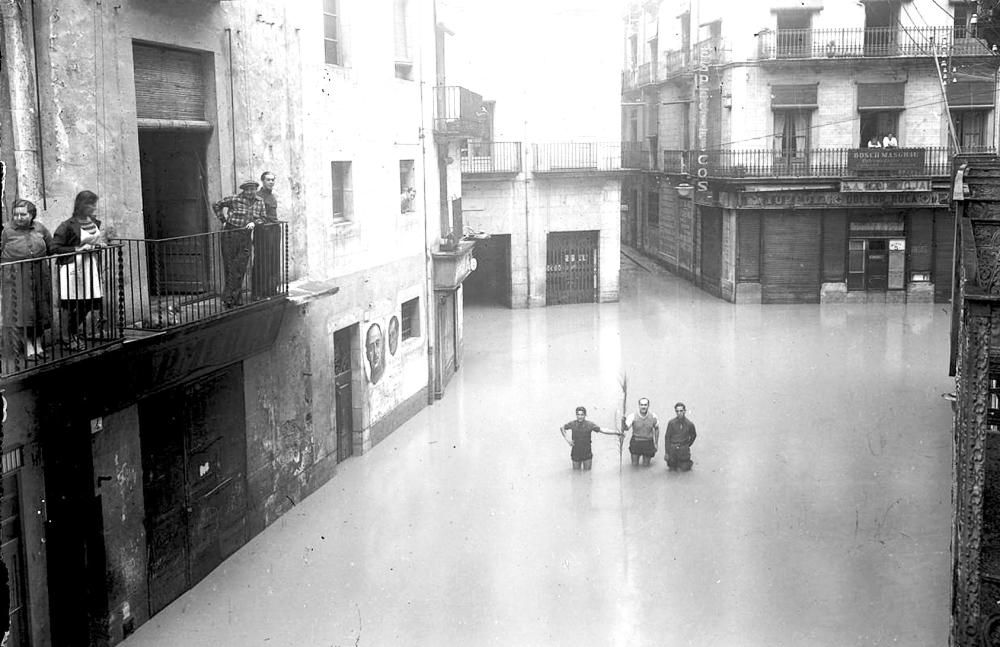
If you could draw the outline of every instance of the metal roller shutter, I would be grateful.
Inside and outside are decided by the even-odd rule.
[[[820,215],[813,213],[798,213],[793,215],[775,214],[766,214],[763,223],[763,247],[761,256],[762,282],[762,303],[818,303],[820,287]]]
[[[929,272],[932,268],[933,231],[934,222],[933,211],[924,209],[914,210],[907,214],[907,233],[908,269],[912,272]]]
[[[705,282],[712,286],[719,287],[721,274],[722,238],[722,217],[721,210],[712,208],[701,208],[702,219],[701,240],[702,247],[701,266],[702,276]]]
[[[133,58],[135,81],[137,118],[142,119],[205,120],[206,92],[204,78],[204,62],[201,54],[147,45],[133,44]]]
[[[847,250],[847,217],[845,212],[833,211],[824,213],[823,234],[823,280],[831,282],[841,282],[845,280],[845,266]]]
[[[760,215],[756,213],[740,213],[737,220],[738,242],[737,277],[739,281],[756,282],[760,281]]]
[[[934,219],[934,269],[932,278],[935,286],[935,302],[946,302],[951,301],[954,241],[954,215],[946,210],[937,210]]]

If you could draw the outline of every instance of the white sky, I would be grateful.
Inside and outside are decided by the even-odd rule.
[[[447,38],[446,69],[448,85],[460,85],[496,101],[495,138],[499,141],[561,142],[566,141],[618,141],[620,137],[620,79],[622,55],[622,17],[626,0],[508,0],[498,3],[481,0],[438,0],[438,20],[456,34]]]

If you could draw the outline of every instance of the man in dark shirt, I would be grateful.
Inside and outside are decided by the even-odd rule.
[[[591,469],[592,462],[591,433],[598,433],[619,436],[620,432],[602,430],[598,425],[586,420],[586,407],[580,406],[575,409],[576,418],[560,427],[560,432],[572,448],[571,453],[571,459],[573,463],[573,469],[582,469],[587,470]],[[571,431],[571,439],[566,436],[567,431]]]
[[[225,278],[223,293],[223,306],[228,309],[241,304],[242,283],[246,272],[250,254],[251,234],[252,230],[265,219],[264,202],[255,194],[259,185],[256,181],[248,180],[239,185],[242,193],[224,198],[213,205],[213,210],[216,216],[223,224],[223,228],[221,244]]]
[[[281,237],[277,214],[277,200],[273,190],[275,179],[274,173],[266,171],[260,175],[262,186],[256,195],[264,202],[265,215],[264,220],[255,230],[253,236],[254,259],[251,274],[251,299],[255,301],[272,296],[277,293],[280,271]]]
[[[689,471],[694,463],[691,461],[690,448],[697,436],[695,425],[690,420],[686,419],[686,407],[684,403],[679,402],[674,405],[676,417],[667,424],[664,439],[666,454],[665,458],[669,470]]]

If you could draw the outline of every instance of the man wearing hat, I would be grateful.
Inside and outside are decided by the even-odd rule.
[[[213,205],[213,211],[223,225],[221,246],[225,273],[225,283],[223,291],[223,304],[226,309],[241,305],[241,291],[243,279],[246,273],[251,247],[251,233],[255,226],[265,221],[265,206],[263,201],[257,194],[259,183],[254,180],[247,180],[240,185],[240,194],[224,198]]]

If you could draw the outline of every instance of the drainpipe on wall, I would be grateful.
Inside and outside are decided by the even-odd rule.
[[[420,116],[420,128],[419,137],[421,145],[421,155],[423,167],[421,177],[424,226],[424,236],[423,245],[425,257],[425,275],[423,299],[426,316],[427,358],[428,363],[427,394],[428,404],[433,404],[435,399],[435,352],[436,346],[434,340],[432,322],[435,305],[433,299],[434,295],[433,282],[433,258],[431,254],[432,244],[429,229],[427,187],[427,175],[428,169],[426,140],[427,136],[424,95],[426,84],[424,77],[424,39],[418,38],[418,53]],[[437,50],[436,43],[437,31],[436,3],[431,2],[435,34],[435,53]],[[436,154],[434,168],[438,168]],[[431,128],[433,137],[433,122]]]
[[[528,160],[527,121],[524,121],[524,149],[522,163],[524,178],[524,204],[525,226],[526,268],[526,307],[531,308],[531,295],[532,289],[531,270],[532,260],[531,255],[530,242],[531,238],[530,233],[529,200]]]
[[[10,99],[10,120],[12,132],[12,154],[15,165],[14,174],[17,197],[35,200],[44,196],[44,188],[40,149],[40,138],[37,85],[34,72],[36,68],[34,48],[28,32],[34,33],[32,22],[33,16],[26,16],[25,6],[16,0],[0,0],[0,20],[2,24],[5,47],[3,52],[8,78],[8,92]]]

